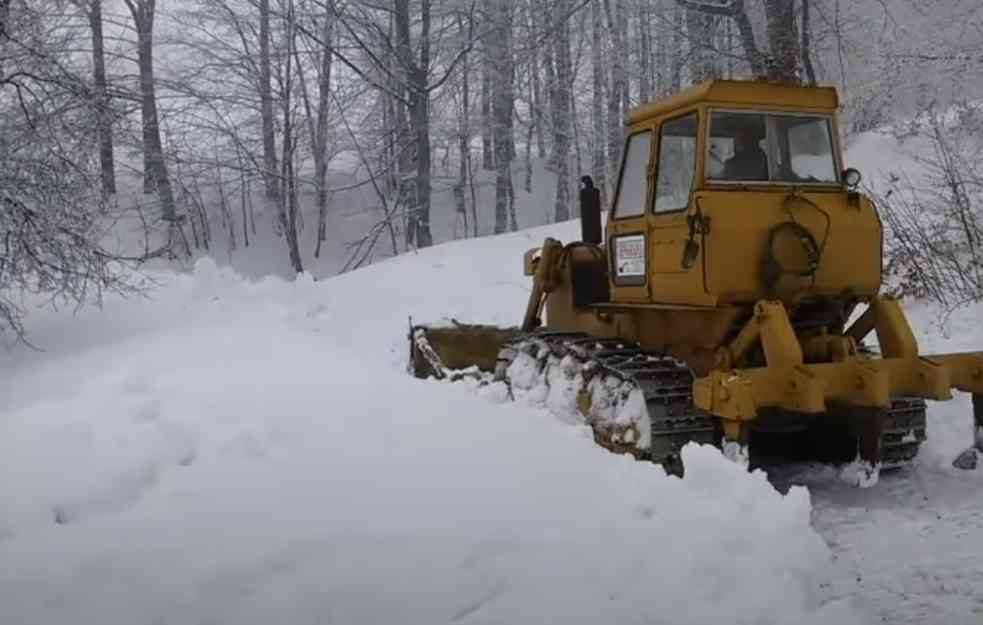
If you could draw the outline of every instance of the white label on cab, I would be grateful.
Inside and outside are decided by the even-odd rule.
[[[639,235],[620,236],[615,238],[615,251],[616,273],[617,277],[645,276],[645,236]]]

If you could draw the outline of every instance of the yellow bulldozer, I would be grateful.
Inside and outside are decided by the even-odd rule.
[[[883,228],[873,202],[858,190],[860,172],[844,166],[837,124],[838,97],[835,88],[714,79],[631,111],[620,169],[602,234],[600,193],[588,176],[581,178],[580,204],[582,240],[565,244],[551,238],[525,254],[522,264],[533,285],[522,323],[514,329],[454,324],[445,328],[410,324],[410,367],[417,377],[449,378],[478,370],[507,386],[512,396],[565,393],[604,447],[662,464],[669,472],[681,474],[680,448],[690,441],[716,445],[730,458],[747,463],[759,445],[777,457],[794,448],[858,467],[858,485],[874,483],[881,469],[910,464],[926,434],[926,400],[948,400],[953,389],[972,393],[977,448],[983,449],[983,353],[922,355],[900,304],[881,293]],[[876,335],[876,349],[864,341]]]

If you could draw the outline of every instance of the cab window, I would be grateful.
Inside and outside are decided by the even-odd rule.
[[[659,144],[658,171],[656,186],[655,213],[681,210],[687,208],[695,174],[698,118],[696,112],[665,122],[661,125]]]
[[[623,159],[619,181],[619,185],[614,207],[614,218],[621,218],[644,215],[647,195],[648,179],[648,166],[651,143],[651,131],[646,130],[629,136]]]
[[[706,172],[708,179],[728,182],[745,181],[781,183],[831,184],[839,182],[833,151],[829,117],[816,115],[714,111],[711,116]]]

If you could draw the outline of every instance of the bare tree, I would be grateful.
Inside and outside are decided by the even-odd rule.
[[[511,173],[512,160],[514,156],[513,137],[514,67],[511,50],[512,28],[512,0],[495,0],[491,17],[494,29],[486,44],[494,74],[492,106],[493,114],[494,159],[496,172],[495,223],[494,232],[499,233],[505,232],[507,228],[517,229],[514,207],[514,190]]]
[[[353,4],[346,5],[347,12],[338,11],[339,27],[344,30],[367,60],[368,65],[335,48],[333,52],[337,60],[373,87],[382,91],[395,101],[396,129],[408,129],[406,137],[413,152],[402,151],[406,156],[403,166],[414,165],[415,173],[411,187],[403,183],[407,220],[407,242],[424,248],[434,243],[430,227],[431,163],[430,110],[431,94],[441,88],[455,72],[465,53],[471,50],[479,36],[473,33],[453,48],[438,48],[436,56],[432,53],[432,36],[431,0],[419,0],[419,22],[411,27],[412,18],[410,0],[392,0],[392,8]],[[393,30],[390,34],[380,27],[374,15],[383,12],[392,17]],[[456,13],[440,13],[438,17],[440,26],[456,22]],[[408,121],[405,127],[400,120],[403,110],[407,113]],[[400,172],[405,181],[410,171],[401,167]],[[466,10],[469,15],[474,13],[473,2]],[[397,130],[398,136],[403,137],[401,130]]]
[[[672,38],[672,43],[669,63],[670,67],[669,91],[674,92],[678,91],[682,85],[683,51],[683,23],[684,12],[679,6],[675,6],[673,10],[672,21],[673,19]]]
[[[532,115],[538,158],[543,159],[547,156],[544,128],[545,117],[544,112],[544,91],[542,86],[540,48],[538,41],[540,19],[537,12],[535,0],[529,0],[526,6],[529,54],[528,61],[528,69],[531,85],[531,99]]]
[[[571,98],[572,76],[570,50],[570,35],[569,18],[571,5],[569,0],[556,0],[550,12],[549,28],[554,31],[552,54],[556,66],[555,81],[551,103],[554,146],[554,161],[556,168],[557,180],[554,215],[555,221],[563,221],[570,218],[570,184],[569,155],[573,124]]]
[[[693,9],[686,9],[686,25],[689,53],[690,82],[695,83],[717,77],[716,67],[714,61],[713,47],[716,17],[708,13]]]
[[[750,66],[754,75],[787,82],[798,82],[802,59],[798,31],[795,20],[795,7],[793,0],[762,0],[765,16],[766,32],[769,48],[769,54],[761,52],[756,41],[754,31],[745,9],[744,0],[728,0],[724,2],[718,2],[702,0],[677,0],[678,4],[691,11],[695,11],[710,16],[721,16],[733,19],[738,28],[746,60]]]
[[[295,170],[296,146],[294,133],[292,92],[295,68],[293,62],[296,43],[296,20],[294,0],[287,0],[283,16],[284,22],[285,54],[279,78],[281,88],[282,134],[282,160],[280,177],[284,185],[284,190],[279,200],[279,213],[280,225],[287,242],[290,262],[293,269],[298,273],[304,272],[298,234],[298,218],[299,210],[297,194],[297,179]]]
[[[897,294],[931,299],[948,310],[983,298],[983,173],[980,163],[983,156],[983,107],[976,103],[962,103],[941,110],[932,102],[919,114],[906,132],[916,137],[931,149],[921,151],[915,158],[920,170],[918,177],[892,174],[886,191],[875,194],[886,224],[886,273]]]
[[[116,194],[116,185],[112,120],[113,116],[110,106],[106,73],[103,27],[102,0],[79,0],[79,6],[84,12],[90,27],[92,54],[94,93],[98,108],[98,139],[102,186],[105,194]]]
[[[10,6],[11,0],[0,0],[0,44],[9,38],[9,29],[8,27],[10,11]]]
[[[419,62],[415,57],[411,44],[409,0],[394,0],[394,11],[397,45],[397,56],[405,74],[410,125],[414,137],[415,157],[417,169],[415,194],[410,208],[407,234],[418,247],[428,247],[433,243],[430,228],[431,163],[430,120],[429,116],[430,94],[427,83],[430,66],[430,0],[421,0],[421,27],[419,37]]]
[[[308,41],[314,49],[311,54],[315,63],[317,74],[317,107],[312,106],[306,82],[304,67],[295,49],[297,72],[301,85],[301,93],[306,111],[315,168],[316,204],[318,215],[314,257],[320,257],[322,243],[326,240],[327,230],[328,189],[327,187],[329,106],[333,55],[331,51],[333,46],[334,32],[334,11],[333,0],[325,0],[324,12],[320,17],[320,25],[317,17],[313,17],[314,23],[311,29],[321,33],[321,38],[317,41]]]
[[[462,57],[460,74],[461,80],[461,86],[459,98],[460,104],[458,109],[457,132],[459,158],[458,169],[458,177],[453,189],[457,214],[463,218],[463,233],[466,238],[469,234],[468,211],[465,191],[471,174],[471,124],[470,120],[471,108],[470,65],[467,51]],[[457,28],[460,33],[464,33],[474,27],[470,23],[466,30],[464,22],[464,15],[459,13],[457,17]],[[475,203],[472,203],[474,233],[477,237],[477,220]]]
[[[482,170],[494,170],[493,126],[492,103],[492,79],[493,71],[488,49],[489,43],[484,43],[481,47],[482,54],[481,71],[481,87],[480,91],[481,119]]]
[[[270,0],[259,0],[259,89],[261,108],[264,175],[267,196],[273,200],[279,197],[279,185],[273,103],[271,80],[270,35]]]
[[[604,101],[605,81],[603,54],[603,21],[601,15],[600,0],[592,0],[591,5],[592,27],[591,36],[592,94],[593,165],[592,169],[595,186],[600,190],[602,197],[602,206],[605,201],[607,170],[608,165],[606,158],[605,141],[606,133]]]
[[[638,50],[638,58],[639,72],[638,87],[639,101],[644,103],[651,99],[653,90],[653,69],[652,32],[650,16],[653,6],[648,2],[637,2],[636,7],[636,35]]]
[[[115,216],[104,202],[101,175],[90,148],[92,137],[98,134],[100,103],[81,71],[71,67],[69,51],[81,46],[58,16],[55,3],[43,2],[13,5],[0,2],[0,198],[0,330],[24,339],[22,295],[41,294],[51,303],[69,302],[78,305],[99,301],[104,291],[132,292],[136,289],[125,273],[130,260],[102,245]]]
[[[153,62],[153,29],[155,16],[156,0],[124,0],[134,20],[137,37],[144,159],[144,193],[156,192],[161,202],[161,219],[174,223],[178,218],[173,194],[164,155],[159,124]]]
[[[810,0],[802,0],[802,10],[801,19],[802,25],[801,53],[803,69],[805,73],[808,84],[815,85],[817,81],[814,67],[812,61],[812,53],[810,23]]]
[[[608,99],[607,121],[608,127],[608,150],[607,161],[610,168],[618,168],[624,137],[624,122],[626,110],[625,94],[627,89],[626,62],[624,56],[623,32],[618,0],[603,0],[609,34],[608,61],[610,68],[610,83],[607,91]],[[618,174],[610,169],[612,180]]]
[[[768,67],[773,64],[767,56],[759,51],[751,22],[745,10],[744,0],[728,0],[724,2],[719,2],[695,0],[676,0],[678,4],[686,9],[733,19],[738,28],[744,51],[745,58],[751,67],[754,76],[765,76],[768,72]],[[777,11],[777,4],[791,4],[791,0],[765,0],[766,5]],[[775,19],[776,26],[780,23]],[[779,32],[775,31],[776,37]]]
[[[794,2],[787,0],[763,0],[766,14],[766,31],[771,53],[771,76],[780,80],[797,81],[799,77],[801,52],[795,19]]]

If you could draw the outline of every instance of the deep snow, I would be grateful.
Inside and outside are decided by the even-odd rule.
[[[586,427],[452,385],[412,379],[404,370],[407,315],[437,318],[441,312],[476,321],[513,322],[528,289],[517,259],[544,232],[531,231],[472,243],[451,244],[325,281],[267,279],[252,283],[202,260],[192,276],[160,275],[166,284],[149,299],[108,300],[104,311],[40,311],[30,317],[32,337],[45,351],[18,348],[3,357],[0,395],[0,501],[0,622],[11,625],[34,623],[219,623],[652,622],[697,623],[863,622],[850,597],[832,593],[832,553],[811,526],[809,494],[799,487],[780,495],[760,472],[748,475],[710,448],[687,449],[687,479],[667,478],[659,468],[596,448]],[[553,229],[568,235],[575,223]]]

